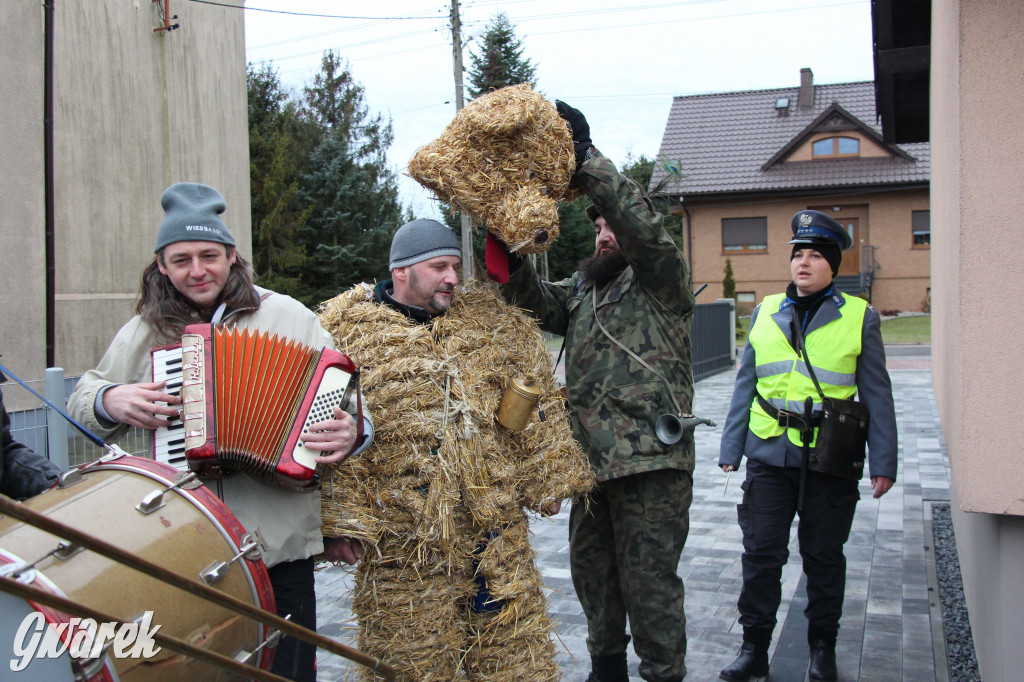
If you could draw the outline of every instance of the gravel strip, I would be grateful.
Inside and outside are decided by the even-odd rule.
[[[981,682],[964,594],[956,543],[949,504],[932,503],[932,524],[936,573],[938,584],[950,677],[951,682]]]

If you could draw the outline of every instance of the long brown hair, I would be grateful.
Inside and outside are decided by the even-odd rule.
[[[142,274],[139,297],[135,310],[157,335],[167,341],[179,340],[185,325],[209,321],[206,313],[198,308],[175,288],[168,277],[160,272],[159,267],[163,257],[162,249],[146,267]],[[218,304],[222,302],[233,308],[259,308],[259,298],[254,288],[256,276],[252,265],[235,251],[236,258],[218,300]]]

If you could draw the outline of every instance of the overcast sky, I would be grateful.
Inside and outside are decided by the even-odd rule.
[[[507,15],[537,73],[537,89],[550,99],[562,99],[587,115],[595,145],[619,164],[629,155],[656,157],[673,96],[798,86],[801,67],[811,67],[817,84],[873,80],[870,0],[627,0],[467,0],[460,3],[466,70],[489,21],[500,11]],[[392,119],[395,140],[388,153],[391,167],[400,175],[417,149],[440,135],[455,113],[453,58],[449,19],[452,0],[392,0],[360,3],[343,0],[246,0],[245,18],[247,59],[251,62],[273,61],[285,86],[297,90],[312,79],[324,50],[333,49],[348,61],[353,77],[364,86],[367,107]],[[419,216],[435,215],[434,196],[401,174],[401,200]],[[255,8],[346,17],[334,18],[265,12]]]

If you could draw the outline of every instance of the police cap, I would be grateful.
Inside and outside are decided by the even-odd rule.
[[[792,217],[791,226],[794,237],[789,244],[832,244],[837,246],[842,250],[849,249],[853,244],[852,238],[845,228],[831,217],[819,211],[813,210],[801,210]]]

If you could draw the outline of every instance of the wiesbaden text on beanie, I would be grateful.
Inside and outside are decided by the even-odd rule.
[[[237,243],[219,216],[227,209],[225,199],[218,190],[203,184],[182,182],[175,184],[166,189],[161,198],[161,204],[165,212],[165,216],[159,228],[154,252],[159,252],[169,244],[185,241],[208,241],[217,242],[234,247]]]

